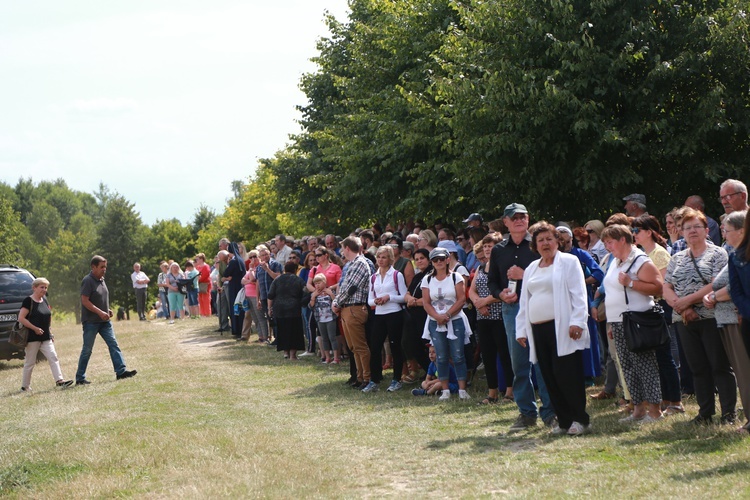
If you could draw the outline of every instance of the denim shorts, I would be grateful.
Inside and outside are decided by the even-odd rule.
[[[199,305],[198,292],[197,288],[192,290],[188,290],[187,293],[188,302],[189,306],[195,306]]]

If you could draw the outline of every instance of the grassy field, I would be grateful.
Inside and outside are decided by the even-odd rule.
[[[505,432],[517,414],[513,405],[481,407],[475,403],[486,390],[482,379],[470,391],[475,401],[440,403],[434,398],[412,396],[409,392],[363,394],[346,387],[347,366],[322,366],[311,356],[292,363],[267,346],[240,344],[214,333],[215,320],[187,320],[171,326],[162,322],[119,322],[114,326],[129,367],[139,371],[135,378],[116,382],[105,344],[98,339],[89,367],[90,386],[61,390],[54,388],[47,362],[37,364],[32,381],[33,395],[20,394],[22,361],[0,362],[0,443],[0,495],[21,498],[135,497],[140,498],[292,497],[339,498],[396,496],[477,497],[574,497],[695,496],[750,497],[750,442],[726,427],[692,428],[686,424],[697,408],[688,402],[688,414],[643,427],[620,425],[615,407],[608,402],[590,403],[594,433],[580,438],[550,437],[543,428],[511,436]],[[73,378],[80,349],[80,326],[56,326],[56,343],[65,377]]]

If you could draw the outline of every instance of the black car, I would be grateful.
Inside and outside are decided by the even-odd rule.
[[[12,265],[0,264],[0,360],[23,359],[25,355],[24,350],[11,345],[8,341],[10,331],[16,322],[23,300],[32,293],[32,283],[35,278],[33,274],[26,270]]]

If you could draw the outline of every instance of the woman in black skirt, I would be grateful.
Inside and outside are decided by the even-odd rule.
[[[305,349],[304,333],[302,319],[302,304],[309,300],[309,293],[305,288],[305,283],[296,275],[297,267],[297,262],[286,262],[284,269],[284,273],[274,280],[268,292],[268,301],[269,313],[276,321],[278,333],[277,338],[277,351],[284,351],[286,359],[297,360],[297,351]]]

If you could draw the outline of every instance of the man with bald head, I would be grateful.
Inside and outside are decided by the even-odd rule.
[[[709,237],[714,244],[721,245],[721,231],[718,223],[712,218],[705,214],[705,204],[703,198],[697,195],[691,195],[685,200],[684,205],[699,211],[705,215],[708,223]]]

